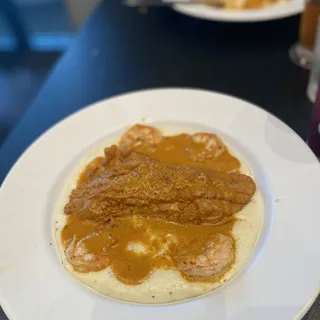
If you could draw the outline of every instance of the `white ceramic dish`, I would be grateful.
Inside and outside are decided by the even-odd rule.
[[[230,10],[218,9],[207,5],[199,4],[189,5],[178,4],[173,7],[178,12],[194,17],[207,20],[217,21],[240,22],[252,22],[274,20],[283,18],[298,14],[302,12],[304,7],[304,0],[288,0],[288,1],[272,6],[264,8],[253,10]]]
[[[4,182],[0,192],[0,303],[11,320],[89,320],[159,319],[192,320],[196,319],[207,320],[217,319],[230,320],[262,320],[279,319],[283,320],[301,318],[316,297],[320,286],[319,207],[320,167],[316,158],[302,140],[290,129],[277,118],[246,102],[227,96],[205,91],[181,89],[140,91],[100,102],[69,117],[45,133],[26,151],[15,165]],[[122,133],[127,125],[141,122],[142,118],[152,125],[169,125],[216,132],[235,150],[240,152],[253,170],[257,184],[264,198],[265,212],[262,231],[254,253],[248,265],[235,279],[220,289],[199,298],[183,303],[160,306],[147,306],[124,303],[102,297],[74,280],[61,266],[54,244],[53,217],[54,207],[63,187],[80,160],[102,143],[111,141]]]

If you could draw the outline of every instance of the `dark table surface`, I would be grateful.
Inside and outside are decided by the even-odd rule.
[[[90,18],[53,71],[37,97],[1,148],[0,153],[0,181],[2,181],[14,163],[25,149],[41,134],[59,120],[91,103],[107,97],[138,89],[176,86],[208,89],[230,94],[250,101],[273,113],[289,125],[302,137],[306,136],[311,106],[305,94],[308,74],[291,63],[288,57],[288,48],[297,40],[299,17],[293,17],[277,21],[251,24],[218,23],[198,20],[181,15],[168,8],[151,9],[147,14],[140,14],[138,10],[122,6],[119,0],[106,0]],[[304,319],[312,320],[320,319],[320,303],[318,300]]]

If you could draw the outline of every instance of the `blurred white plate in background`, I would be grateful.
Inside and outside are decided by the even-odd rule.
[[[176,11],[190,16],[207,20],[218,21],[241,22],[252,22],[274,20],[283,18],[298,14],[302,12],[304,7],[304,0],[287,0],[289,1],[272,6],[254,10],[250,9],[242,10],[235,10],[221,9],[206,5],[202,4],[186,5],[178,4],[173,7]]]

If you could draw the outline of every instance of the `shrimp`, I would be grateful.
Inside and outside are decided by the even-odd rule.
[[[144,144],[151,146],[153,146],[159,143],[163,138],[160,132],[155,128],[147,126],[136,124],[131,128],[127,131],[125,132],[121,138],[119,145],[120,148],[128,149],[130,150],[138,147]]]
[[[196,152],[192,150],[189,149],[190,156],[193,161],[201,161],[212,160],[220,156],[225,150],[225,146],[223,142],[219,139],[219,137],[214,134],[204,133],[196,133],[191,136],[191,140],[195,143],[205,146],[202,148],[200,152]]]
[[[215,236],[215,240],[208,241],[204,246],[200,255],[195,256],[191,256],[187,253],[188,249],[177,252],[174,258],[177,269],[188,278],[194,281],[211,281],[216,280],[224,274],[230,267],[234,260],[234,241],[232,237],[222,234]]]
[[[102,254],[97,255],[93,253],[89,253],[86,245],[85,241],[92,237],[96,235],[96,233],[91,234],[77,242],[76,240],[76,236],[73,237],[73,239],[66,250],[66,257],[68,261],[72,266],[74,270],[79,272],[84,273],[92,271],[97,271],[101,270],[105,268],[109,265],[109,260],[106,252],[100,253]]]

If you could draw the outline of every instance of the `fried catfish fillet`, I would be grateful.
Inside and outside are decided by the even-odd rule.
[[[109,222],[117,217],[138,216],[154,218],[176,223],[205,224],[218,225],[230,220],[231,216],[240,211],[245,205],[249,203],[256,189],[254,181],[248,176],[234,172],[229,173],[217,170],[204,169],[170,164],[161,162],[135,152],[119,150],[115,145],[105,150],[105,160],[97,171],[84,182],[80,184],[72,191],[69,201],[65,207],[65,214],[70,215],[76,215],[83,219],[101,222]]]

